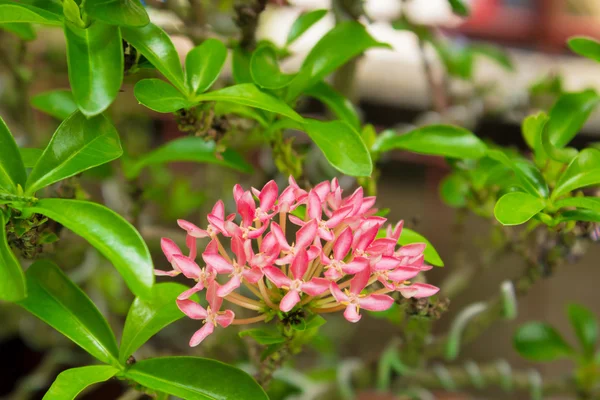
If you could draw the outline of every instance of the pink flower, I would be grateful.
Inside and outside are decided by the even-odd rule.
[[[352,210],[352,206],[344,207],[332,213],[330,218],[326,221],[322,220],[323,202],[315,190],[311,190],[308,195],[308,201],[307,214],[311,221],[316,221],[318,226],[318,230],[317,232],[319,237],[327,241],[331,241],[335,239],[332,229],[336,228]],[[300,219],[290,214],[290,220],[297,225],[304,226],[306,223]]]
[[[218,285],[215,281],[208,286],[207,295],[207,300],[210,306],[205,309],[197,303],[189,299],[177,300],[177,304],[180,310],[190,318],[203,321],[204,326],[193,335],[189,343],[190,347],[194,347],[201,343],[206,337],[212,333],[217,324],[224,328],[230,325],[233,321],[235,317],[234,312],[230,310],[220,311],[223,299],[216,295]]]
[[[171,276],[171,277],[179,275],[181,271],[177,265],[173,263],[173,257],[176,255],[183,255],[180,249],[175,242],[170,239],[166,238],[161,238],[161,248],[167,259],[172,265],[173,269],[170,271],[166,271],[155,269],[154,271],[155,275],[160,276]]]
[[[429,284],[421,283],[415,283],[408,285],[402,283],[394,284],[394,290],[398,291],[403,297],[408,298],[414,297],[415,298],[422,298],[429,297],[435,295],[439,291],[438,287]]]
[[[352,242],[352,232],[350,228],[346,228],[337,238],[333,247],[333,254],[328,258],[323,254],[321,254],[321,262],[326,268],[325,277],[331,280],[338,280],[346,274],[355,274],[367,268],[369,264],[368,260],[364,258],[359,258],[347,263],[343,261],[350,249]]]
[[[298,250],[303,249],[310,245],[315,239],[317,233],[318,227],[316,220],[311,220],[302,227],[296,234],[296,241],[291,245],[289,245],[281,228],[277,223],[273,222],[271,224],[271,231],[279,245],[282,252],[285,256],[282,258],[277,260],[275,264],[279,265],[292,264]],[[307,251],[309,260],[312,260],[318,256],[320,252],[320,247],[312,245]]]

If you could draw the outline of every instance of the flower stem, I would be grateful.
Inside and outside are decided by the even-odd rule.
[[[311,312],[312,311],[316,313],[330,313],[340,311],[346,308],[346,305],[340,304],[342,305],[336,306],[338,307],[322,308],[311,308]]]
[[[231,264],[232,264],[232,260],[227,253],[220,241],[218,237],[215,234],[214,240],[215,238],[218,248],[219,252],[223,258],[224,258]]]
[[[261,278],[258,282],[258,286],[263,299],[267,305],[271,308],[278,311],[278,307],[274,304],[269,295],[265,286],[265,284],[263,278]]]
[[[227,296],[224,299],[245,308],[257,311],[261,310],[263,308],[261,304],[253,300],[247,298],[241,295],[234,293],[232,293]]]
[[[231,323],[231,325],[244,325],[251,324],[262,321],[266,319],[266,314],[265,314],[254,317],[242,319],[234,319]]]

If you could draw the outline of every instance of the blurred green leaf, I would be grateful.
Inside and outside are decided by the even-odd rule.
[[[494,208],[494,214],[497,220],[504,225],[518,225],[526,222],[539,212],[545,208],[546,202],[544,199],[522,192],[512,192],[506,194],[499,199]]]
[[[487,155],[488,157],[500,162],[506,166],[512,169],[519,180],[521,187],[529,193],[539,197],[548,197],[549,193],[549,188],[541,172],[529,160],[518,157],[511,158],[501,150],[497,150],[488,150]]]
[[[467,196],[470,190],[469,181],[464,177],[454,172],[443,179],[440,185],[440,196],[445,203],[452,207],[464,207],[467,202]]]
[[[7,223],[3,210],[0,208],[0,300],[15,302],[21,300],[26,297],[27,291],[24,274],[21,266],[12,251],[7,241],[6,229],[5,227]]]
[[[33,96],[31,99],[31,105],[35,108],[58,119],[63,120],[72,114],[77,110],[77,105],[71,91],[69,90],[53,90],[51,91],[43,92]]]
[[[240,331],[238,334],[240,338],[246,337],[250,337],[258,343],[262,345],[267,345],[281,343],[285,342],[286,338],[279,332],[274,330],[260,329],[247,329],[249,330]]]
[[[315,10],[301,14],[294,22],[288,33],[286,45],[289,45],[295,41],[317,22],[323,18],[327,13],[328,11],[324,9]]]
[[[351,101],[342,95],[325,82],[320,82],[304,91],[306,95],[315,98],[327,106],[332,113],[338,118],[348,123],[356,130],[360,130],[360,119],[356,110]]]
[[[134,90],[134,94],[137,100],[143,105],[152,110],[163,113],[167,113],[174,112],[180,109],[189,109],[197,104],[188,100],[180,91],[170,84],[160,79],[142,79],[136,83]]]
[[[561,199],[555,202],[554,205],[559,208],[566,207],[574,207],[592,210],[595,211],[600,212],[600,198],[596,197],[572,197],[568,198]]]
[[[25,168],[33,168],[43,153],[43,149],[31,148],[19,148],[19,149]]]
[[[594,354],[599,335],[598,320],[595,314],[587,308],[577,304],[570,304],[567,309],[567,313],[571,324],[582,347],[586,356],[591,359]]]
[[[290,84],[296,75],[282,73],[278,63],[277,54],[274,48],[270,45],[262,45],[253,52],[250,61],[250,73],[254,82],[261,87],[269,89],[277,89],[282,88]]]
[[[587,148],[580,152],[578,156],[573,159],[567,168],[560,177],[551,195],[551,199],[556,199],[561,196],[579,188],[600,184],[600,151],[592,148]]]
[[[12,134],[2,118],[0,116],[0,191],[4,191],[13,194],[17,193],[17,185],[24,186],[27,178],[26,171],[18,148]]]
[[[556,219],[557,222],[574,221],[578,221],[593,222],[600,223],[600,212],[598,211],[586,209],[578,209],[574,210],[570,210],[562,211]]]
[[[223,67],[227,57],[227,48],[220,40],[209,38],[194,48],[187,54],[185,64],[185,72],[188,89],[190,94],[200,94],[209,89],[218,77]]]
[[[581,129],[592,112],[600,102],[600,97],[596,91],[591,89],[588,89],[581,92],[562,94],[553,106],[549,113],[549,120],[546,126],[550,143],[558,148],[563,147],[572,140]]]
[[[224,102],[217,102],[214,106],[215,115],[220,115],[233,114],[238,115],[242,117],[251,119],[256,121],[264,127],[267,127],[269,124],[264,114],[261,110],[240,104]]]
[[[425,243],[426,247],[424,253],[425,262],[426,261],[435,266],[443,267],[444,263],[436,250],[429,240],[420,234],[408,228],[404,227],[398,241],[398,245],[405,245],[415,243]]]
[[[251,55],[245,50],[239,46],[238,46],[233,49],[232,62],[232,73],[234,81],[237,84],[254,83],[250,72],[250,63]]]
[[[454,13],[461,16],[465,17],[469,15],[469,9],[466,4],[465,0],[448,0]]]
[[[470,46],[470,50],[474,55],[478,55],[483,56],[493,61],[494,61],[505,69],[509,71],[514,71],[515,68],[513,63],[507,52],[502,48],[498,46],[480,43],[477,43]]]
[[[104,365],[95,365],[69,369],[61,372],[51,386],[47,393],[44,395],[43,400],[73,400],[84,390],[92,384],[103,382],[111,378],[120,371],[112,366]]]
[[[23,40],[28,41],[34,40],[37,37],[36,32],[32,25],[28,23],[0,23],[0,29],[2,29],[15,34]]]
[[[591,59],[600,62],[600,42],[592,38],[586,37],[572,37],[568,39],[568,44],[571,50],[580,55]]]
[[[529,322],[518,329],[514,337],[514,346],[521,356],[529,360],[536,361],[552,361],[557,359],[571,356],[574,350],[566,343],[562,337],[553,327],[548,324],[540,322]]]
[[[127,26],[131,26],[135,27],[147,25],[150,21],[149,17],[139,0],[87,0],[83,3],[85,12],[90,15],[93,19],[98,20],[110,25]]]
[[[23,3],[19,3],[12,1],[4,0],[0,0],[0,23],[31,23],[47,25],[62,26],[63,22],[62,18],[62,14],[57,14],[36,6]]]

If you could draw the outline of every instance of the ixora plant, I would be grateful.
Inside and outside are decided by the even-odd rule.
[[[518,298],[557,268],[576,261],[598,237],[600,201],[594,189],[600,186],[600,151],[594,143],[585,148],[567,147],[600,102],[597,91],[564,92],[559,77],[535,83],[522,113],[526,153],[482,140],[466,128],[491,109],[479,107],[462,127],[454,123],[453,106],[470,109],[462,97],[446,90],[452,86],[436,80],[423,51],[424,71],[431,89],[436,122],[400,132],[392,129],[379,132],[364,122],[352,101],[355,65],[366,50],[395,51],[372,37],[363,23],[362,1],[335,1],[333,9],[302,13],[292,25],[283,45],[257,39],[256,30],[267,0],[246,1],[229,10],[229,2],[108,0],[0,0],[0,62],[7,74],[0,125],[0,328],[49,353],[65,348],[69,359],[47,357],[42,370],[14,390],[21,394],[43,386],[46,400],[73,399],[89,386],[110,380],[127,389],[123,398],[190,399],[353,399],[359,391],[375,390],[405,398],[433,398],[430,390],[459,391],[500,387],[514,398],[527,391],[534,400],[555,392],[587,399],[599,397],[600,357],[596,347],[598,331],[595,315],[581,305],[570,305],[568,315],[581,346],[578,352],[547,323],[529,322],[517,330],[513,343],[519,355],[538,362],[570,357],[577,367],[565,379],[545,380],[536,370],[513,370],[507,362],[455,364],[463,345],[481,336],[498,320],[513,320],[518,314]],[[444,158],[451,171],[440,185],[441,200],[457,210],[455,257],[450,257],[448,277],[436,286],[426,283],[444,263],[430,242],[403,222],[387,224],[385,199],[376,200],[381,165],[392,150]],[[440,35],[435,27],[418,25],[405,12],[392,27],[413,32],[421,48],[433,47],[445,69],[444,80],[459,80],[483,104],[489,91],[474,79],[475,60],[483,55],[509,71],[514,68],[508,55],[496,48],[475,43],[460,46]],[[28,42],[57,29],[64,38],[64,63],[52,64],[63,55],[45,60],[59,71],[65,66],[69,87],[28,96],[31,82],[41,71],[27,63]],[[435,325],[450,303],[507,254],[520,256],[524,264],[515,278],[505,280],[492,296],[457,310],[446,333]],[[370,360],[348,359],[332,350],[351,323],[386,323],[392,340]],[[294,42],[325,16],[334,15],[336,23],[312,48],[296,72],[284,72],[279,65],[294,52]],[[490,223],[490,233],[480,251],[466,253],[463,218],[471,212]],[[176,122],[180,136],[153,148],[151,118]],[[600,43],[588,38],[572,38],[568,45],[576,53],[600,62]],[[31,106],[60,121],[50,140],[40,135]],[[192,186],[193,178],[165,165],[185,161],[204,172],[203,191]],[[307,118],[306,97],[326,107],[328,119]],[[194,44],[182,64],[171,34],[185,37]],[[31,314],[70,340],[49,343],[46,329]],[[448,1],[456,15],[469,15],[463,0]],[[177,19],[176,30],[164,23],[163,15]],[[232,76],[221,73],[229,55]],[[297,361],[309,350],[312,364]],[[220,198],[209,213],[206,204]]]

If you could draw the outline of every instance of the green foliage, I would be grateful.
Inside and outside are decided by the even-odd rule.
[[[600,151],[589,148],[580,152],[578,156],[574,158],[560,177],[551,195],[551,199],[556,199],[565,194],[576,189],[592,185],[596,185],[600,183]]]
[[[545,323],[539,322],[530,322],[520,327],[517,331],[514,338],[514,346],[521,356],[533,361],[550,361],[571,356],[574,351],[564,340],[560,334],[551,326]]]
[[[97,383],[103,382],[111,378],[120,371],[112,366],[104,365],[98,365],[96,366],[89,366],[69,369],[60,373],[48,391],[44,396],[43,400],[72,400],[76,398],[78,394],[91,385]]]
[[[262,345],[270,345],[274,344],[283,343],[286,341],[286,337],[279,332],[274,330],[260,329],[247,329],[249,330],[240,331],[239,334],[240,338],[246,337],[250,337],[258,343]]]
[[[288,33],[286,44],[289,45],[299,38],[301,36],[316,23],[322,19],[327,13],[327,10],[322,9],[318,10],[313,10],[313,11],[301,14],[294,22]]]
[[[511,192],[513,193],[508,193],[501,197],[496,204],[494,211],[495,218],[504,225],[518,225],[526,222],[529,220],[544,208],[546,204],[545,200],[527,193],[519,192]]]
[[[168,83],[159,79],[143,79],[136,84],[134,88],[134,93],[137,100],[143,105],[152,110],[163,113],[167,113],[174,112],[180,109],[185,109],[193,107],[195,103],[187,99],[185,95]]]
[[[33,107],[50,115],[58,119],[63,120],[75,112],[78,108],[72,93],[70,90],[55,90],[41,93],[31,97],[31,103]]]
[[[568,44],[571,49],[576,53],[580,55],[591,59],[600,62],[600,42],[594,39],[586,37],[573,37],[568,40]]]
[[[0,149],[2,149],[2,156],[0,159],[0,190],[9,193],[17,193],[19,186],[22,187],[25,185],[26,177],[26,173],[21,156],[13,136],[2,118],[0,118]]]
[[[188,89],[191,94],[200,94],[209,89],[218,77],[224,65],[227,55],[227,50],[225,46],[221,41],[214,39],[207,39],[200,45],[191,50],[187,55],[185,62],[185,72]]]
[[[148,15],[139,0],[86,0],[84,3],[84,11],[92,18],[111,25],[128,26],[146,26],[150,21]]]
[[[62,26],[62,16],[38,7],[20,2],[19,3],[8,0],[2,0],[0,3],[0,23],[31,23],[47,25]]]
[[[0,300],[10,301],[12,302],[21,300],[27,295],[27,291],[25,282],[25,278],[21,267],[15,256],[8,245],[5,227],[7,222],[3,212],[0,208]]]
[[[599,333],[598,330],[598,320],[595,314],[588,309],[578,304],[570,304],[568,307],[567,312],[570,322],[573,328],[587,358],[593,358]]]
[[[595,90],[589,89],[584,91],[575,93],[565,93],[559,98],[550,111],[549,118],[546,128],[549,138],[551,144],[559,148],[563,147],[572,140],[579,131],[592,112],[600,102],[600,97]]]
[[[314,98],[325,104],[330,111],[339,119],[348,123],[356,130],[360,131],[361,128],[360,119],[356,110],[351,101],[342,95],[325,82],[319,82],[305,91],[304,94]]]
[[[461,16],[468,16],[469,14],[469,9],[466,4],[464,0],[449,0],[449,2],[451,6],[454,13]]]
[[[271,46],[266,44],[261,46],[253,52],[250,62],[250,73],[254,82],[260,87],[268,89],[280,89],[290,84],[296,75],[282,73],[278,64],[277,55],[276,50]]]
[[[444,263],[436,250],[430,242],[423,236],[413,230],[407,228],[403,228],[402,233],[398,241],[398,244],[403,245],[414,243],[424,243],[427,245],[424,252],[425,261],[429,262],[433,265],[443,267]]]

